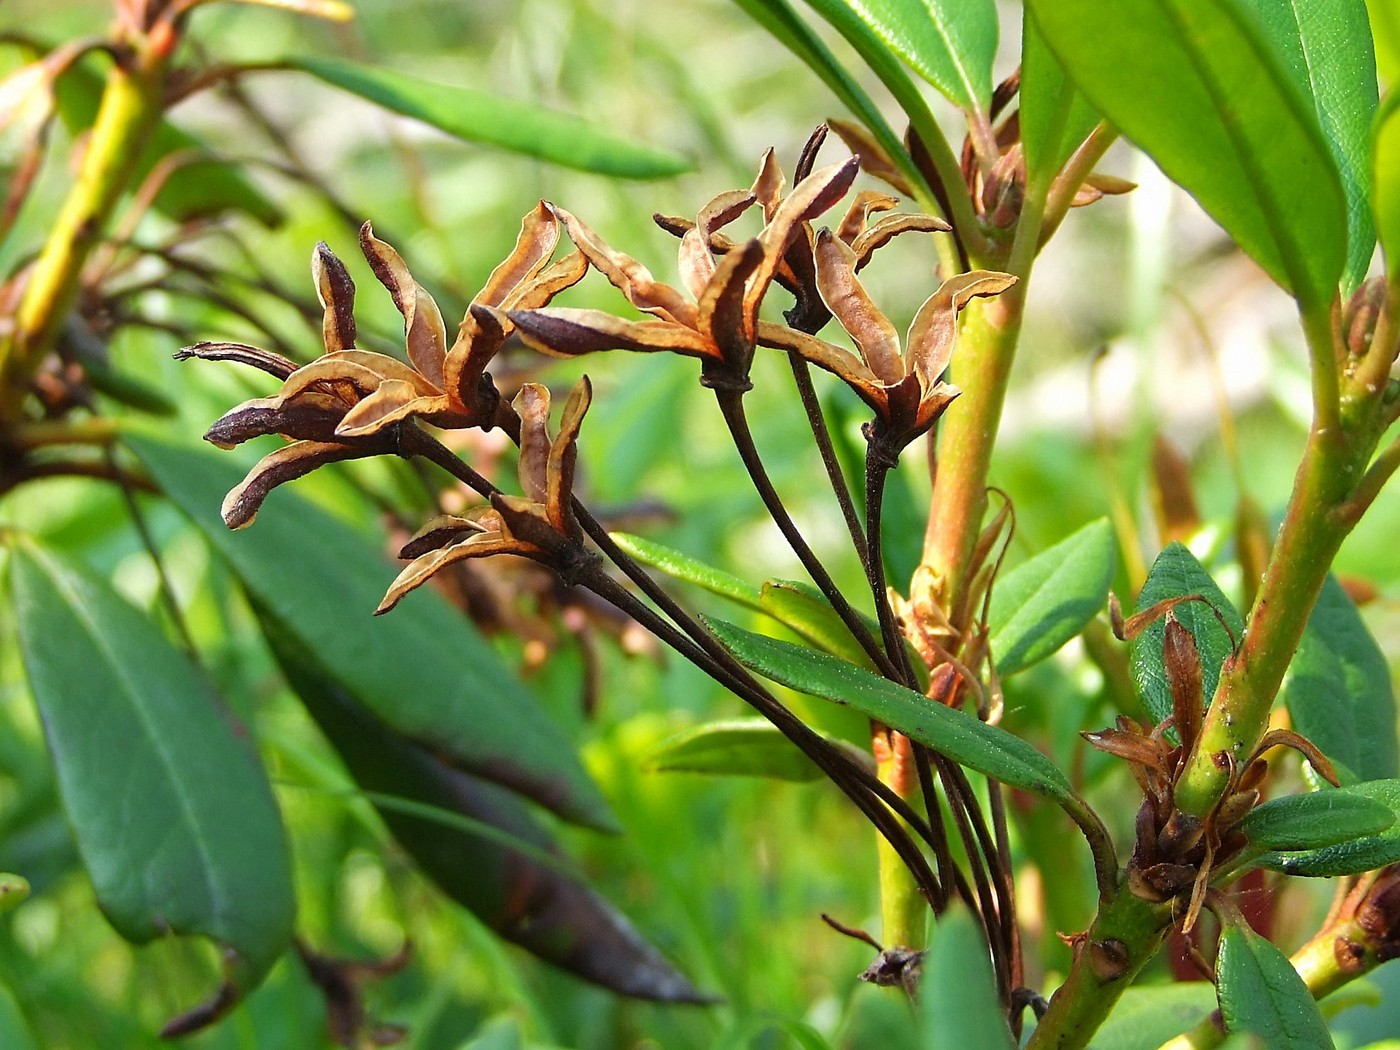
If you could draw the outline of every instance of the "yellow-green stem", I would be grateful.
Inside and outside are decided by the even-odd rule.
[[[904,947],[917,949],[923,947],[929,906],[908,866],[883,835],[877,838],[882,928],[881,941],[886,948]],[[874,735],[874,748],[877,758],[877,774],[880,780],[913,806],[919,806],[921,794],[912,770],[913,760],[908,739],[877,726]]]
[[[0,421],[16,419],[30,382],[45,355],[51,350],[78,294],[81,271],[92,249],[99,241],[124,190],[135,175],[140,154],[161,113],[168,49],[146,47],[115,63],[108,76],[100,107],[89,137],[80,171],[31,271],[17,312],[14,336],[0,343]]]

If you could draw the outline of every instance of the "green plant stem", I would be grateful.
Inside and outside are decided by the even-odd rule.
[[[1170,925],[1171,904],[1144,901],[1120,884],[1113,896],[1102,902],[1098,915],[1078,946],[1067,978],[1051,998],[1049,1006],[1027,1044],[1027,1050],[1071,1050],[1085,1046],[1142,967],[1155,955]]]
[[[82,269],[94,246],[99,242],[126,187],[138,172],[141,152],[161,116],[170,46],[153,47],[146,41],[137,41],[124,60],[117,61],[110,71],[80,169],[29,276],[17,313],[13,337],[0,343],[0,421],[16,419],[34,373],[55,344],[66,316],[77,299]]]

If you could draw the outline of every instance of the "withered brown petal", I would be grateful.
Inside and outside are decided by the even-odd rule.
[[[1265,734],[1255,751],[1255,756],[1260,756],[1272,746],[1286,746],[1298,751],[1305,756],[1317,773],[1335,787],[1340,787],[1340,781],[1330,760],[1307,738],[1291,730],[1273,729]]]
[[[447,399],[444,395],[421,396],[411,384],[398,380],[387,380],[347,412],[335,432],[338,437],[362,436],[377,432],[393,424],[414,416],[423,416],[448,410]]]
[[[1139,765],[1165,771],[1165,751],[1160,745],[1149,738],[1136,733],[1107,728],[1102,730],[1081,732],[1080,736],[1097,749]]]
[[[430,294],[417,283],[399,253],[390,245],[374,236],[370,222],[366,222],[360,232],[361,248],[375,275],[390,292],[396,306],[404,318],[407,355],[414,368],[430,382],[440,388],[443,382],[443,363],[447,350],[446,328],[440,311]]]
[[[785,187],[785,179],[776,158],[774,149],[770,147],[764,153],[760,161],[759,170],[750,191],[755,199],[759,202],[763,210],[765,222],[770,221],[782,199],[782,194]]]
[[[381,615],[393,609],[403,597],[425,583],[435,574],[454,562],[500,554],[514,554],[527,557],[540,553],[534,546],[495,532],[478,534],[446,548],[431,551],[417,558],[402,570],[390,586],[373,614]]]
[[[550,265],[537,275],[513,289],[503,300],[502,308],[508,310],[536,309],[545,306],[556,296],[579,282],[588,272],[588,262],[582,252],[575,250]]]
[[[305,440],[333,441],[336,429],[344,413],[344,406],[332,396],[315,391],[307,391],[286,404],[278,397],[252,399],[237,406],[212,424],[205,433],[204,439],[220,448],[229,449],[253,438],[274,434]]]
[[[1182,742],[1188,749],[1193,746],[1200,732],[1205,701],[1200,656],[1192,634],[1175,618],[1173,613],[1167,612],[1162,648],[1164,674],[1173,700],[1173,721]]]
[[[572,390],[562,413],[559,433],[550,446],[546,471],[546,497],[543,501],[549,520],[556,530],[565,535],[572,534],[574,518],[571,505],[577,458],[577,442],[582,423],[591,403],[592,389],[590,379],[585,374]]]
[[[867,228],[873,214],[895,208],[899,202],[897,198],[880,191],[864,190],[857,194],[851,203],[836,230],[836,235],[845,243],[852,244]]]
[[[511,254],[496,267],[472,303],[501,307],[507,296],[522,284],[534,280],[547,265],[554,252],[560,238],[558,222],[542,200],[523,218],[519,235]]]
[[[906,375],[897,329],[874,303],[854,273],[855,256],[851,248],[825,228],[817,233],[816,258],[818,289],[825,304],[841,325],[851,336],[872,373],[885,385],[894,386]]]
[[[747,281],[763,260],[763,246],[755,238],[726,254],[716,268],[712,279],[702,293],[697,304],[697,327],[718,351],[720,357],[743,374],[747,374],[753,351],[755,334],[744,308]]]
[[[385,381],[396,380],[409,384],[421,395],[431,396],[442,392],[412,368],[395,358],[367,351],[349,350],[327,354],[298,369],[286,379],[278,395],[284,402],[300,395],[305,391],[322,384],[350,384],[361,398],[370,395]]]
[[[852,122],[836,119],[828,119],[827,123],[853,153],[859,156],[861,169],[873,177],[885,182],[906,198],[914,196],[914,190],[908,179],[865,128]]]
[[[955,344],[957,315],[972,298],[993,296],[1005,291],[1017,283],[1016,276],[992,271],[975,270],[949,279],[922,305],[911,324],[906,345],[907,369],[919,375],[926,388],[930,388],[948,365]]]
[[[850,243],[857,259],[854,268],[857,273],[870,261],[874,252],[885,245],[896,236],[908,232],[950,232],[951,226],[939,217],[917,213],[901,213],[882,218],[865,230]]]
[[[770,321],[759,320],[756,331],[758,343],[766,347],[793,352],[812,364],[844,380],[878,413],[885,415],[887,408],[886,389],[866,364],[855,355],[845,349],[818,338]]]
[[[520,419],[520,431],[518,473],[522,489],[529,500],[538,504],[545,504],[548,492],[547,470],[550,457],[550,441],[548,426],[551,399],[547,387],[537,383],[525,383],[512,403]]]
[[[628,321],[599,310],[568,308],[548,308],[531,311],[512,311],[508,316],[528,345],[543,352],[566,356],[617,349],[647,352],[668,351],[701,358],[714,357],[714,352],[709,343],[690,327],[666,321]]]
[[[296,441],[266,456],[259,461],[239,485],[229,492],[222,503],[221,514],[228,528],[236,530],[252,524],[265,498],[277,486],[296,479],[327,463],[373,455],[385,450],[372,444],[353,445],[312,441]]]
[[[401,547],[398,557],[413,560],[431,551],[440,549],[471,536],[489,532],[501,532],[501,522],[498,512],[490,506],[481,506],[463,515],[437,515],[422,527]]]
[[[245,344],[233,342],[201,342],[181,349],[173,355],[176,360],[186,360],[192,358],[216,361],[230,361],[257,368],[283,381],[298,369],[298,365],[282,355]]]
[[[354,317],[355,285],[347,269],[325,242],[318,242],[312,253],[312,272],[319,300],[323,308],[323,341],[325,349],[332,352],[352,348],[356,340],[356,326]]]
[[[1086,184],[1106,195],[1116,195],[1125,194],[1137,188],[1137,184],[1129,180],[1103,173],[1093,172],[1085,180]]]
[[[858,158],[852,157],[846,161],[830,165],[815,172],[800,182],[782,202],[760,235],[765,255],[762,263],[751,279],[745,309],[748,317],[756,317],[759,305],[793,237],[803,224],[819,216],[842,198],[849,189],[858,171]]]
[[[676,289],[655,280],[648,269],[632,257],[612,249],[590,228],[569,211],[547,203],[547,207],[564,226],[570,237],[592,266],[605,276],[638,309],[677,323],[686,324],[693,320],[694,308]]]

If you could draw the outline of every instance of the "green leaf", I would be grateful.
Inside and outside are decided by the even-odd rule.
[[[1295,852],[1270,852],[1254,860],[1255,865],[1291,875],[1314,877],[1330,877],[1360,873],[1377,869],[1400,860],[1400,819],[1383,831],[1317,849]],[[1400,780],[1389,779],[1361,783],[1334,790],[1332,794],[1350,794],[1373,800],[1387,806],[1393,815],[1400,818]]]
[[[38,1045],[34,1038],[18,1002],[8,986],[0,982],[0,1045],[9,1050],[37,1050]]]
[[[1028,184],[1047,190],[1053,177],[1100,121],[1099,115],[1067,76],[1059,61],[1047,46],[1034,18],[1028,10],[1024,16],[1019,113],[1021,139],[1026,160]]]
[[[1094,1035],[1090,1050],[1155,1050],[1167,1041],[1191,1028],[1211,1013],[1216,1005],[1215,988],[1205,980],[1131,988],[1124,992],[1107,1019]]]
[[[847,662],[808,648],[759,635],[721,620],[706,619],[720,641],[746,666],[787,687],[853,708],[968,767],[1009,785],[1043,795],[1062,803],[1078,803],[1065,775],[1044,755],[1023,739],[964,713],[933,702],[926,697]]]
[[[1259,1037],[1269,1047],[1292,1047],[1319,1050],[1332,1047],[1333,1043],[1317,1005],[1304,982],[1288,959],[1277,947],[1242,923],[1227,925],[1222,934],[1217,961],[1218,993],[1221,1012],[1227,1031],[1232,1034],[1249,1033]]]
[[[836,9],[845,8],[892,52],[900,56],[921,76],[963,110],[985,110],[989,104],[992,91],[992,64],[997,51],[998,17],[994,0],[808,0],[812,7],[834,24],[846,15]]]
[[[648,944],[622,914],[568,870],[554,839],[530,814],[518,796],[451,767],[380,720],[348,690],[323,675],[314,660],[267,610],[259,610],[264,632],[288,680],[394,836],[420,869],[442,890],[499,935],[558,967],[625,995],[672,1002],[707,1001],[655,948]],[[505,834],[484,835],[472,827],[481,823]],[[442,811],[466,818],[457,825],[442,820]],[[508,845],[511,840],[528,844],[529,850]]]
[[[102,910],[120,934],[138,944],[170,933],[207,935],[227,946],[240,959],[231,976],[240,993],[256,985],[290,942],[295,909],[286,839],[268,781],[242,735],[214,700],[205,681],[153,623],[86,568],[25,540],[11,549],[11,577],[22,654],[54,763],[65,810]]]
[[[215,152],[193,135],[164,120],[158,124],[129,184],[135,189],[163,159],[182,156],[191,160],[171,170],[153,200],[154,209],[179,222],[233,211],[245,213],[266,226],[277,226],[285,218],[280,208],[246,178],[240,165],[219,159]],[[103,77],[85,62],[70,67],[54,86],[59,117],[70,133],[76,135],[90,129],[97,115],[103,91]]]
[[[823,778],[820,769],[773,725],[764,719],[737,719],[711,722],[690,728],[663,742],[646,760],[645,765],[652,770],[750,776],[797,782],[808,782]]]
[[[989,612],[990,644],[997,671],[1003,679],[1049,656],[1076,636],[1105,605],[1116,564],[1116,545],[1111,524],[1105,517],[1083,527],[1067,538],[1009,572],[995,584]]]
[[[1383,832],[1395,823],[1396,815],[1388,806],[1375,799],[1334,789],[1325,789],[1272,799],[1254,808],[1238,823],[1237,828],[1256,849],[1283,851],[1312,850]]]
[[[763,611],[789,628],[809,643],[844,660],[873,670],[870,659],[822,593],[815,586],[797,581],[769,580],[762,585],[761,606]],[[873,618],[862,615],[862,619],[875,638],[880,638],[880,627]]]
[[[1280,691],[1280,699],[1286,703],[1295,729],[1319,747],[1324,753],[1362,781],[1400,776],[1400,757],[1397,753],[1396,705],[1388,662],[1351,599],[1333,576],[1328,576],[1311,615],[1301,643],[1288,669]]]
[[[1305,97],[1312,99],[1323,135],[1337,167],[1346,203],[1348,244],[1344,286],[1348,293],[1365,277],[1374,249],[1376,236],[1371,211],[1371,133],[1378,100],[1375,58],[1364,0],[1251,0],[1267,36]]]
[[[1233,606],[1206,571],[1185,546],[1172,542],[1158,556],[1138,597],[1135,612],[1140,612],[1165,599],[1184,596],[1203,597],[1206,601],[1181,602],[1171,612],[1192,636],[1201,657],[1204,693],[1208,705],[1214,695],[1222,664],[1231,652],[1234,644],[1229,633],[1210,609],[1216,610],[1238,640],[1243,630],[1243,622]],[[1172,713],[1172,700],[1162,663],[1162,647],[1165,631],[1165,619],[1158,619],[1130,644],[1131,672],[1141,699],[1154,721],[1161,721]]]
[[[664,544],[627,533],[618,532],[609,534],[619,548],[638,561],[657,569],[678,580],[695,585],[757,611],[762,611],[761,594],[758,588],[725,571],[712,566]]]
[[[679,155],[628,140],[603,127],[526,102],[506,98],[464,87],[440,84],[399,72],[321,56],[298,56],[280,60],[275,66],[299,70],[388,110],[421,121],[458,138],[519,153],[570,168],[623,178],[646,179],[669,177],[691,169],[690,163]]]
[[[241,480],[242,471],[233,455],[184,448],[150,431],[132,431],[125,440],[166,494],[229,562],[254,601],[278,619],[327,676],[340,681],[395,730],[436,751],[465,770],[524,794],[569,820],[610,831],[617,827],[611,812],[571,746],[535,698],[468,621],[430,588],[385,617],[371,615],[395,573],[376,539],[369,538],[288,489],[280,490],[253,528],[231,533],[218,515],[223,494]]]
[[[29,881],[21,875],[8,872],[0,873],[0,915],[10,912],[20,905],[30,896],[31,888]]]
[[[1193,196],[1262,267],[1309,310],[1331,302],[1346,258],[1346,206],[1342,185],[1313,104],[1283,64],[1250,6],[1238,0],[1122,0],[1108,5],[1095,0],[1028,0],[1028,6],[1050,47],[1088,100]]]
[[[1392,88],[1400,79],[1400,11],[1391,0],[1366,0],[1375,48],[1376,60],[1379,74]]]
[[[1380,240],[1385,253],[1387,276],[1393,281],[1400,278],[1400,94],[1392,93],[1381,108],[1375,120],[1374,157],[1374,207]]]
[[[887,154],[917,186],[924,181],[898,134],[891,128],[878,107],[854,77],[840,64],[822,39],[796,14],[788,0],[735,0],[736,4],[807,65],[839,100],[860,120]]]
[[[923,1043],[930,1047],[958,1047],[962,1050],[1012,1050],[1015,1046],[997,990],[986,940],[975,920],[963,909],[950,909],[939,920],[923,963],[919,1008],[922,1016]]]

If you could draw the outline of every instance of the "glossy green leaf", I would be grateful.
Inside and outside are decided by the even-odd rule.
[[[1270,852],[1254,860],[1255,865],[1287,874],[1312,877],[1330,877],[1371,871],[1400,860],[1400,819],[1390,827],[1378,833],[1352,839],[1318,849],[1294,852]],[[1400,780],[1390,779],[1360,783],[1333,790],[1338,794],[1352,794],[1378,802],[1389,808],[1392,814],[1400,818]]]
[[[281,60],[276,66],[304,71],[326,83],[396,113],[421,121],[461,139],[524,154],[569,168],[625,178],[650,179],[673,176],[690,169],[690,163],[678,154],[639,144],[601,126],[535,105],[464,87],[435,83],[409,74],[321,56],[299,56]]]
[[[240,959],[229,975],[240,992],[255,986],[290,942],[295,909],[286,839],[268,781],[244,736],[215,701],[204,679],[148,618],[87,569],[37,545],[23,541],[11,550],[10,570],[22,654],[78,849],[105,915],[123,937],[140,944],[170,933],[206,935],[226,945]]]
[[[20,1006],[10,989],[5,984],[0,984],[0,1045],[9,1050],[38,1050],[38,1043],[34,1038]]]
[[[1062,772],[1036,748],[1007,731],[940,704],[862,668],[816,650],[759,635],[726,622],[710,619],[708,623],[722,643],[746,666],[789,688],[851,707],[970,768],[1002,782],[1066,803],[1076,801],[1072,788]]]
[[[994,586],[989,614],[990,644],[997,672],[1005,678],[1051,655],[1081,631],[1105,606],[1116,563],[1116,545],[1111,524],[1105,517],[1088,524],[1064,540],[1007,573]]]
[[[1222,933],[1217,960],[1218,993],[1221,1012],[1227,1031],[1232,1034],[1249,1033],[1258,1037],[1269,1047],[1321,1050],[1332,1047],[1333,1043],[1317,1004],[1302,979],[1282,951],[1241,922],[1227,926]]]
[[[837,6],[849,10],[869,31],[956,105],[966,110],[986,110],[992,93],[992,64],[997,51],[998,19],[995,0],[808,0],[812,7],[834,24]]]
[[[1232,630],[1237,640],[1243,632],[1242,620],[1228,599],[1190,551],[1180,543],[1173,543],[1163,550],[1154,563],[1138,598],[1135,612],[1140,612],[1166,599],[1184,596],[1198,596],[1207,600],[1178,603],[1172,610],[1174,617],[1192,634],[1202,661],[1204,694],[1208,705],[1217,687],[1221,666],[1233,649]],[[1160,618],[1130,643],[1131,672],[1140,697],[1153,719],[1159,722],[1172,713],[1172,700],[1162,663],[1162,647],[1166,622]],[[1218,620],[1212,609],[1221,614]]]
[[[1208,981],[1191,981],[1129,988],[1121,997],[1104,1023],[1094,1035],[1089,1050],[1156,1050],[1169,1040],[1191,1028],[1211,1013],[1216,1007],[1215,989]]]
[[[1396,815],[1386,804],[1371,798],[1335,789],[1325,789],[1272,799],[1256,807],[1241,820],[1237,828],[1256,849],[1283,851],[1312,850],[1383,832],[1395,823]]]
[[[764,611],[813,645],[842,659],[873,669],[870,659],[830,604],[816,587],[796,581],[771,580],[764,582],[761,593],[761,606]],[[873,617],[861,616],[866,625],[876,639],[880,637],[880,629]]]
[[[838,61],[822,39],[796,14],[788,0],[735,0],[736,4],[807,65],[817,76],[866,128],[890,157],[917,186],[923,181],[899,135],[891,128],[878,107],[859,83]]]
[[[1400,776],[1400,756],[1397,749],[1396,703],[1388,663],[1357,609],[1335,577],[1328,576],[1309,620],[1305,634],[1284,678],[1279,698],[1287,704],[1294,728],[1360,781]]]
[[[923,964],[919,1007],[922,1018],[923,1043],[929,1047],[957,1047],[961,1050],[1012,1050],[1017,1045],[1008,1027],[996,985],[987,943],[982,930],[964,908],[947,910],[939,919]]]
[[[561,864],[543,862],[540,855],[563,858],[552,836],[532,817],[518,796],[451,767],[380,720],[348,690],[326,677],[274,615],[259,609],[265,632],[288,680],[403,849],[443,892],[466,908],[496,933],[556,966],[627,996],[674,1002],[706,1002],[686,978],[647,943],[623,915]],[[435,818],[441,810],[467,818],[457,826]],[[472,824],[484,824],[505,834],[487,836],[473,830]],[[528,844],[529,850],[511,847],[510,839]]]
[[[235,533],[225,528],[218,512],[224,494],[241,480],[242,470],[232,455],[182,447],[151,432],[132,432],[127,442],[159,485],[233,567],[249,594],[290,630],[326,675],[343,683],[392,728],[438,752],[465,770],[524,794],[570,820],[608,830],[617,827],[608,806],[567,741],[532,694],[465,618],[430,588],[384,617],[371,615],[396,572],[383,555],[380,541],[362,534],[290,490],[278,491],[254,527]]]
[[[1068,77],[1059,61],[1048,47],[1031,13],[1027,10],[1023,23],[1023,33],[1019,112],[1021,139],[1026,161],[1028,183],[1047,189],[1053,177],[1100,121],[1100,116]]]
[[[245,213],[266,226],[279,225],[284,217],[279,207],[246,178],[240,165],[222,160],[210,148],[193,135],[164,120],[157,127],[130,183],[134,190],[164,158],[185,157],[190,161],[170,170],[154,198],[154,209],[179,222],[231,212]],[[92,127],[100,105],[104,82],[101,74],[84,62],[70,67],[55,85],[57,108],[60,119],[71,134],[78,134]]]
[[[719,569],[664,544],[627,533],[618,532],[609,534],[619,548],[641,563],[653,567],[678,580],[695,585],[757,611],[762,610],[760,589],[725,571]]]
[[[1093,0],[1028,0],[1028,6],[1051,48],[1089,101],[1194,197],[1256,261],[1305,306],[1317,308],[1331,302],[1346,259],[1346,206],[1342,185],[1313,104],[1284,65],[1249,5],[1237,0],[1123,0],[1109,5]]]
[[[705,723],[688,729],[665,741],[646,759],[646,766],[654,770],[749,776],[796,782],[807,782],[822,779],[822,771],[774,726],[764,719],[737,719]]]
[[[1270,40],[1305,97],[1312,99],[1320,126],[1340,176],[1346,204],[1348,243],[1344,283],[1347,293],[1365,276],[1374,250],[1376,234],[1371,211],[1371,131],[1379,97],[1371,33],[1364,0],[1250,0]]]
[[[1400,94],[1391,93],[1377,115],[1374,140],[1374,207],[1380,241],[1385,252],[1387,275],[1392,281],[1400,277]]]

